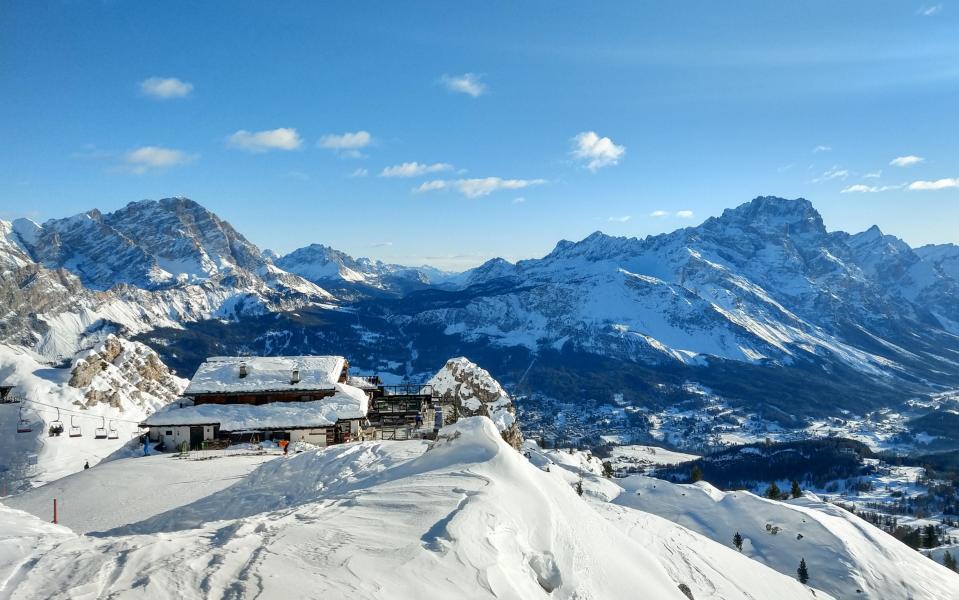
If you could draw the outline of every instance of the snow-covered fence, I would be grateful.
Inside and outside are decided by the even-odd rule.
[[[282,454],[282,451],[275,447],[267,448],[246,446],[216,449],[190,450],[180,453],[179,457],[189,460],[204,460],[235,456],[244,456],[274,454]]]

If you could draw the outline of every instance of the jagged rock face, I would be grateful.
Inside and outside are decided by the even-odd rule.
[[[131,336],[158,327],[175,327],[184,322],[213,318],[232,320],[277,311],[293,310],[312,304],[327,305],[336,300],[319,286],[278,268],[226,222],[193,201],[183,198],[136,202],[108,215],[95,210],[66,219],[52,220],[40,225],[21,218],[12,223],[0,221],[0,297],[6,312],[0,319],[0,340],[26,346],[53,360],[62,360],[103,339],[108,332]]]
[[[169,198],[164,200],[134,202],[113,213],[103,214],[97,210],[64,219],[50,220],[40,226],[25,220],[17,220],[12,227],[21,246],[27,249],[34,260],[49,268],[65,268],[76,274],[87,287],[104,290],[121,283],[152,289],[180,281],[202,281],[235,269],[258,270],[269,264],[255,246],[214,214],[187,198]]]
[[[449,360],[444,366],[428,383],[441,401],[454,403],[460,417],[465,417],[481,415],[491,418],[505,441],[518,450],[524,440],[515,417],[515,409],[508,394],[489,372],[464,357],[457,357]]]
[[[122,408],[124,401],[128,401],[137,406],[153,410],[172,401],[180,395],[186,386],[187,380],[175,376],[162,362],[154,351],[141,343],[128,341],[111,335],[94,348],[75,360],[71,369],[69,385],[82,391],[86,408],[103,402],[117,408]]]

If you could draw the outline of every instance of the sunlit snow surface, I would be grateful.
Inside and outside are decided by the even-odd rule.
[[[558,466],[548,472],[537,466],[543,459],[528,460],[505,444],[490,420],[478,416],[443,429],[439,442],[369,442],[343,445],[269,461],[232,486],[191,501],[168,491],[169,474],[155,478],[156,496],[142,520],[124,504],[123,494],[103,484],[95,469],[73,476],[68,483],[88,503],[98,500],[104,513],[113,513],[113,533],[84,537],[7,507],[0,509],[0,596],[14,598],[40,598],[70,593],[71,597],[180,598],[522,598],[611,599],[644,597],[683,600],[678,584],[686,584],[697,598],[829,598],[724,546],[667,521],[627,507],[609,505],[592,491],[580,498],[569,484],[574,472]],[[222,459],[182,463],[183,479],[220,478]],[[151,473],[151,459],[129,458],[106,465],[134,476]],[[587,487],[620,490],[613,482],[596,477]],[[168,509],[157,513],[164,498]]]

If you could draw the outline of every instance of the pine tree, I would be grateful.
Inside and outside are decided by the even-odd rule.
[[[694,483],[700,481],[702,478],[702,470],[698,465],[694,465],[690,473],[690,482]]]
[[[602,464],[604,477],[609,478],[613,477],[613,469],[612,465],[610,461],[604,461]]]
[[[740,533],[737,531],[733,538],[733,542],[735,547],[741,552],[742,551],[743,539]]]
[[[798,580],[803,584],[807,583],[809,579],[809,575],[807,567],[804,558],[802,558],[798,567],[797,572]]]
[[[772,482],[767,488],[765,492],[765,497],[772,499],[781,499],[782,493],[776,482]]]
[[[793,479],[791,486],[791,494],[792,498],[798,498],[802,495],[802,491],[798,481]]]
[[[955,558],[951,554],[947,549],[944,554],[943,559],[943,563],[945,567],[956,572],[957,568],[957,562]]]
[[[583,495],[583,484],[582,479],[581,479],[576,482],[575,486],[575,490],[578,495],[581,496]]]

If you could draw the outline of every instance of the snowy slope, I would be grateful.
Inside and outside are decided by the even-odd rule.
[[[0,480],[7,493],[54,480],[82,469],[86,461],[93,466],[141,434],[137,424],[145,417],[174,399],[185,387],[186,381],[170,373],[151,349],[140,343],[109,337],[105,341],[76,359],[69,368],[53,368],[38,355],[24,348],[0,345],[0,380],[16,386],[16,391],[28,400],[19,404],[0,405],[0,452]],[[57,408],[65,430],[59,437],[48,437],[48,427],[57,419]],[[117,439],[94,439],[95,430],[101,426],[108,430],[112,425],[117,431]],[[15,433],[20,417],[28,422],[32,431],[28,433]],[[81,437],[69,437],[71,424],[80,428]]]
[[[182,598],[234,597],[361,598],[503,598],[624,599],[638,597],[684,600],[679,584],[688,586],[696,598],[828,598],[727,548],[705,541],[697,534],[627,508],[597,510],[575,493],[561,473],[540,471],[507,445],[488,419],[472,417],[444,429],[439,440],[423,454],[423,442],[373,442],[345,445],[268,462],[236,485],[122,530],[127,535],[79,536],[9,508],[0,508],[0,573],[5,574],[0,592],[10,598],[45,597],[58,590],[70,590],[74,596],[125,598],[162,598],[174,591]],[[139,458],[116,461],[136,470]],[[112,502],[106,491],[102,495],[107,511]],[[646,532],[636,529],[644,523],[653,523]]]
[[[735,533],[739,532],[744,538],[743,553],[785,574],[794,574],[801,558],[805,558],[810,572],[810,584],[839,598],[863,598],[887,600],[896,598],[933,599],[954,597],[959,581],[959,576],[927,558],[874,526],[838,507],[824,503],[811,496],[785,502],[769,500],[744,491],[722,492],[703,482],[689,485],[678,485],[655,479],[635,475],[615,482],[624,490],[611,502],[652,513],[700,533],[721,544],[730,545]],[[766,530],[766,524],[780,528],[776,535]]]
[[[568,453],[564,450],[542,450],[528,442],[524,448],[533,463],[560,473],[571,483],[582,481],[585,497],[591,500],[599,511],[620,523],[625,530],[640,536],[646,531],[660,530],[664,538],[680,544],[692,532],[710,539],[716,544],[696,544],[698,558],[708,562],[707,556],[719,546],[731,548],[734,535],[739,532],[744,539],[742,554],[786,576],[795,577],[800,558],[805,558],[810,572],[810,585],[837,598],[928,600],[954,597],[959,576],[898,541],[874,526],[835,506],[821,502],[812,495],[786,502],[772,501],[744,491],[722,492],[704,482],[693,484],[676,484],[640,475],[617,479],[604,479],[600,460],[583,452]],[[688,569],[685,557],[673,566]],[[767,525],[778,528],[775,533],[767,530]]]

